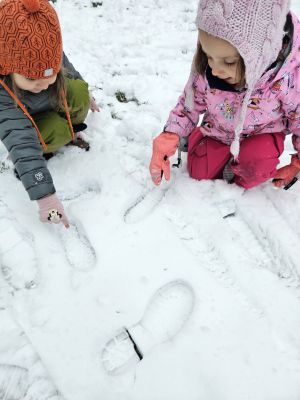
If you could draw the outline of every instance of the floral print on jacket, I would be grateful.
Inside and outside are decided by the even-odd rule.
[[[292,49],[279,71],[274,76],[274,70],[267,71],[257,82],[252,92],[241,136],[241,140],[247,137],[260,134],[282,132],[286,134],[293,134],[292,139],[295,150],[300,154],[300,22],[295,15],[291,13],[294,30],[292,41]],[[176,106],[171,112],[163,130],[176,133],[180,136],[188,136],[198,124],[200,115],[204,114],[201,124],[202,131],[205,136],[209,136],[228,145],[232,143],[234,136],[234,131],[240,112],[245,92],[231,91],[210,88],[207,78],[197,74],[194,78],[193,86],[194,90],[194,109],[190,110],[185,107],[185,97],[187,85],[184,92],[180,97]]]

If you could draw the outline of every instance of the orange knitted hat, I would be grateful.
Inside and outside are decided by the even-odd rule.
[[[38,79],[47,78],[59,72],[61,67],[62,55],[62,39],[60,26],[57,15],[53,7],[49,4],[48,0],[0,0],[0,75],[6,75],[12,73],[17,73],[31,79]]]

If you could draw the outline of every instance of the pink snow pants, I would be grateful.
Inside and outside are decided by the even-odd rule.
[[[234,182],[238,185],[248,189],[256,186],[274,177],[276,172],[276,167],[279,162],[279,158],[284,149],[284,144],[285,134],[281,133],[270,134],[260,134],[246,138],[241,143],[239,156],[237,162],[232,162],[231,167],[234,174]],[[189,138],[188,153],[188,170],[191,177],[198,180],[209,179],[222,179],[222,173],[225,166],[231,157],[229,146],[209,137],[204,137],[200,128],[196,128],[191,134]]]

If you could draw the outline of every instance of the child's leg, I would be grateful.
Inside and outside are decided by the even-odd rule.
[[[73,126],[84,122],[88,113],[90,102],[90,100],[88,88],[88,84],[84,81],[80,80],[67,79],[67,100],[71,119]]]
[[[285,135],[282,133],[275,133],[273,134],[262,134],[245,139],[241,144],[240,153],[238,159],[238,163],[233,163],[232,170],[235,175],[235,183],[238,185],[248,189],[258,185],[266,181],[275,176],[277,166],[279,162],[279,158],[284,149],[284,143]]]
[[[60,148],[67,144],[72,140],[72,136],[70,128],[64,112],[48,111],[34,115],[34,119],[46,144],[47,144],[48,148],[44,153],[51,153],[56,151]],[[73,80],[67,78],[67,100],[72,124],[74,125],[82,123],[86,118],[89,108],[90,101],[87,83],[81,80]]]
[[[34,115],[34,119],[47,146],[45,153],[51,153],[56,151],[71,141],[72,137],[70,127],[67,120],[54,111],[47,111]]]
[[[200,128],[196,128],[191,134],[189,138],[188,151],[188,170],[191,177],[198,180],[207,179],[215,179],[222,178],[222,172],[226,164],[230,158],[230,147],[209,137],[203,137]]]

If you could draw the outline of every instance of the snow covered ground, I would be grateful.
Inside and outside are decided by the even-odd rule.
[[[197,1],[171,0],[105,0],[97,7],[91,7],[89,0],[58,0],[55,5],[61,21],[66,53],[94,90],[94,95],[102,109],[100,114],[88,116],[88,137],[92,149],[87,153],[68,146],[48,162],[58,192],[72,221],[72,228],[66,232],[62,227],[42,225],[38,220],[36,204],[30,202],[22,186],[14,177],[11,169],[1,168],[0,203],[0,248],[3,266],[10,265],[14,270],[4,269],[5,280],[0,274],[0,400],[15,400],[27,391],[26,400],[64,399],[75,400],[300,400],[300,265],[298,252],[300,233],[300,183],[288,191],[274,190],[269,183],[245,193],[240,188],[220,182],[195,182],[188,177],[185,164],[181,170],[173,170],[172,182],[153,189],[148,173],[152,138],[161,131],[170,110],[174,106],[188,76],[196,39],[195,20]],[[104,371],[100,358],[105,343],[123,326],[130,327],[140,320],[151,296],[163,285],[177,279],[185,281],[193,288],[196,298],[195,309],[182,330],[174,339],[156,346],[143,361],[123,374],[111,376]],[[235,204],[236,215],[223,219],[220,204]],[[11,274],[20,274],[12,286],[7,284]],[[291,145],[287,142],[283,162],[287,161]],[[9,391],[1,392],[6,380],[11,379]],[[300,7],[294,0],[293,8],[300,16]],[[26,277],[27,288],[22,290],[22,276]],[[11,364],[10,371],[1,369],[4,364]],[[1,159],[6,155],[1,147]],[[128,102],[119,102],[125,96]]]

